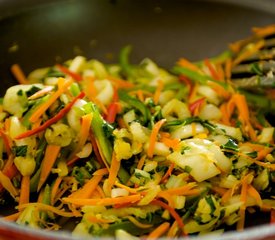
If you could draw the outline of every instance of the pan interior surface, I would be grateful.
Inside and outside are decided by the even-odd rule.
[[[192,60],[198,60],[216,55],[226,48],[230,42],[249,36],[251,27],[262,26],[273,23],[275,18],[275,4],[274,10],[266,11],[261,8],[257,9],[257,3],[260,7],[260,1],[245,1],[245,3],[238,3],[234,1],[188,1],[172,0],[155,1],[141,0],[137,1],[121,0],[71,0],[69,1],[29,1],[31,4],[21,10],[14,6],[10,5],[8,14],[0,19],[0,29],[1,33],[0,42],[0,63],[1,97],[5,93],[6,89],[16,83],[10,73],[10,66],[15,63],[19,64],[27,74],[35,68],[53,65],[57,62],[62,62],[77,55],[82,55],[88,58],[93,58],[108,62],[117,62],[117,54],[123,46],[129,44],[133,45],[132,61],[137,62],[146,57],[153,59],[161,66],[169,68],[182,56]],[[251,235],[230,235],[222,237],[211,237],[206,239],[255,239],[259,237],[252,231]],[[35,231],[33,235],[53,239],[62,236],[57,233],[43,234],[39,231]],[[275,231],[265,226],[262,235],[275,236]],[[16,229],[13,224],[0,223],[0,229],[10,228],[12,232]],[[63,239],[71,239],[70,235],[65,234]],[[20,227],[20,231],[26,231]]]

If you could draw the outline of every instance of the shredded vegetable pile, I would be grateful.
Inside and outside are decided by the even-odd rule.
[[[271,42],[275,32],[275,25],[254,29],[251,37],[231,44],[228,50],[216,57],[197,62],[180,59],[171,71],[165,70],[146,57],[139,65],[129,63],[131,47],[127,46],[121,50],[118,64],[105,64],[95,59],[89,60],[80,55],[62,64],[35,70],[26,78],[17,64],[11,67],[20,84],[9,88],[1,101],[0,116],[0,181],[1,201],[4,206],[14,200],[14,213],[3,218],[29,227],[53,230],[62,229],[67,221],[76,222],[72,234],[84,236],[142,237],[146,238],[173,237],[201,234],[216,231],[221,233],[231,225],[238,230],[244,230],[246,213],[264,211],[272,213],[270,221],[274,223],[275,193],[274,185],[275,173],[274,128],[266,118],[267,114],[275,110],[274,91],[274,68],[265,69],[266,64],[274,65]]]

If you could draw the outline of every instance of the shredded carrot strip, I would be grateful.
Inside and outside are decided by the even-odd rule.
[[[231,94],[231,90],[230,89],[226,89],[222,86],[215,82],[210,82],[209,80],[208,84],[219,96],[227,100],[228,99],[229,99]]]
[[[68,75],[74,79],[75,80],[79,82],[80,81],[82,81],[82,77],[81,75],[71,71],[67,68],[59,64],[56,65],[56,66],[59,70],[67,75]]]
[[[244,229],[245,217],[246,204],[248,191],[248,181],[247,183],[248,178],[252,175],[249,174],[244,177],[243,177],[241,181],[242,183],[241,193],[240,200],[243,204],[241,206],[239,211],[240,217],[239,221],[237,223],[237,229],[238,231],[242,231]]]
[[[272,164],[259,161],[255,161],[256,164],[260,166],[262,166],[269,169],[274,170],[275,170],[275,164]]]
[[[174,221],[171,227],[168,231],[167,235],[168,239],[175,238],[178,230],[178,226],[177,221]]]
[[[136,194],[136,195],[125,196],[113,198],[96,199],[92,199],[74,198],[63,198],[63,200],[65,203],[69,203],[74,204],[80,206],[88,205],[103,206],[109,206],[117,204],[132,203],[134,203],[140,200],[141,199],[141,195],[140,194]]]
[[[56,160],[57,159],[61,149],[61,146],[55,145],[47,145],[45,152],[45,154],[41,164],[41,168],[42,167],[39,181],[37,190],[39,191],[42,186],[47,179]]]
[[[225,63],[225,74],[226,80],[229,80],[231,77],[232,61],[232,59],[227,59]]]
[[[3,217],[4,220],[11,221],[16,221],[19,217],[21,213],[19,212]]]
[[[262,150],[258,151],[256,160],[257,160],[259,161],[264,159],[267,155],[273,151],[273,150],[272,148],[264,147]]]
[[[51,194],[51,200],[50,198],[51,205],[54,205],[55,201],[55,198],[57,193],[59,189],[59,187],[63,179],[63,177],[60,177],[56,178],[56,179],[52,187]]]
[[[179,77],[179,81],[182,82],[188,87],[189,91],[190,92],[193,86],[193,84],[191,80],[185,76],[184,75],[180,75]]]
[[[116,78],[112,76],[107,76],[107,79],[111,81],[118,89],[121,88],[131,88],[135,86],[134,84],[128,81],[123,80],[118,78]]]
[[[189,68],[189,69],[197,72],[201,72],[201,69],[194,64],[187,60],[188,59],[182,58],[176,63],[179,65],[183,67]]]
[[[169,229],[170,225],[168,222],[165,222],[163,223],[156,228],[148,235],[147,239],[158,239],[160,237]]]
[[[232,189],[228,189],[225,193],[223,193],[221,200],[222,203],[224,204],[229,201],[229,200],[232,196]]]
[[[219,79],[223,81],[225,80],[225,73],[223,68],[221,64],[216,64],[217,72],[218,76],[218,80]]]
[[[105,175],[109,173],[108,169],[107,168],[104,168],[100,169],[94,172],[93,174],[94,176],[99,175]]]
[[[120,163],[122,163],[118,160],[117,160],[115,152],[113,151],[111,164],[109,173],[108,184],[108,185],[110,191],[113,186],[116,180],[118,172],[120,168]]]
[[[171,175],[175,166],[175,164],[176,163],[172,162],[169,167],[164,176],[162,177],[161,182],[161,183],[165,182],[166,178],[167,180]]]
[[[99,183],[102,180],[103,176],[104,175],[94,175],[82,188],[72,193],[68,198],[87,198],[91,197],[91,196]]]
[[[100,197],[103,198],[105,198],[105,194],[100,186],[98,185],[96,188],[97,192],[98,192]]]
[[[275,24],[263,27],[258,28],[256,27],[252,28],[252,31],[257,35],[255,36],[261,37],[265,37],[269,35],[275,34],[275,25],[273,25]]]
[[[52,94],[48,100],[37,108],[29,119],[32,123],[36,122],[44,113],[60,96],[60,95],[64,93],[72,83],[73,82],[71,79],[67,80],[62,79],[64,78],[59,78],[58,83],[58,90]]]
[[[45,95],[46,94],[47,94],[52,91],[54,87],[52,86],[46,86],[46,87],[36,92],[32,95],[29,97],[28,98],[29,100],[33,100],[41,97]]]
[[[179,149],[180,139],[173,139],[166,137],[161,136],[161,137],[160,141],[164,143],[167,147],[172,148],[174,150],[175,150]]]
[[[10,193],[13,198],[14,198],[18,195],[18,191],[13,185],[10,179],[11,178],[8,178],[5,174],[4,175],[2,171],[0,171],[0,182],[3,187]]]
[[[74,157],[69,160],[66,164],[68,165],[66,166],[71,166],[80,159],[79,157],[75,155]]]
[[[153,157],[155,144],[157,140],[157,136],[159,132],[159,131],[162,126],[166,121],[166,119],[162,119],[158,121],[154,126],[151,133],[149,141],[149,147],[147,153],[149,158],[152,158]]]
[[[71,108],[75,103],[78,99],[82,98],[85,96],[84,92],[82,92],[77,96],[69,103],[56,115],[45,122],[45,123],[38,127],[27,131],[15,137],[16,141],[17,140],[31,136],[43,131],[47,128],[61,119],[68,113]]]
[[[167,192],[162,192],[158,193],[157,197],[166,200],[169,206],[169,207],[174,208],[175,208],[175,203],[173,195],[171,195]]]
[[[210,59],[205,59],[204,62],[205,66],[209,69],[211,76],[216,80],[220,80],[219,76],[217,72],[217,71],[209,60]]]
[[[137,167],[135,168],[139,169],[143,169],[142,168],[145,162],[146,156],[147,155],[143,155],[138,162]]]
[[[98,92],[94,84],[94,78],[91,77],[86,80],[87,86],[85,89],[85,92],[90,101],[94,102],[100,109],[104,114],[107,114],[107,110],[103,103],[96,97],[98,93]]]
[[[227,103],[222,103],[224,104],[221,104],[220,108],[222,115],[221,121],[225,124],[230,126],[231,125],[230,123],[230,119],[229,115],[227,111]]]
[[[211,187],[211,191],[212,190],[217,193],[221,196],[225,196],[224,195],[227,191],[225,188],[216,186],[212,186],[214,187]]]
[[[191,195],[195,194],[199,194],[200,192],[200,190],[198,189],[193,189],[196,185],[196,183],[192,182],[193,183],[188,183],[188,184],[181,187],[168,189],[166,190],[161,191],[160,193],[165,192],[163,193],[168,193],[172,195],[189,195],[191,192]]]
[[[68,212],[64,211],[55,207],[42,203],[35,202],[37,203],[29,203],[20,205],[16,208],[18,208],[18,210],[22,210],[29,206],[33,206],[38,208],[40,210],[48,211],[64,217],[80,217],[83,215],[79,212],[74,212],[76,213]]]
[[[263,205],[262,204],[262,200],[260,195],[258,191],[250,184],[248,187],[247,191],[249,196],[253,197],[256,201],[259,206]]]
[[[111,223],[115,221],[110,219],[105,219],[99,218],[96,216],[88,215],[90,216],[86,217],[87,220],[92,223],[98,223],[102,224],[107,223]]]
[[[19,205],[24,204],[29,202],[30,190],[30,176],[23,176],[21,182],[21,187],[19,201]]]
[[[115,186],[122,188],[126,190],[130,193],[136,194],[138,192],[142,190],[144,190],[144,189],[143,187],[139,188],[131,188],[125,185],[120,183],[117,181],[115,182]]]
[[[252,55],[261,49],[264,45],[264,40],[261,40],[257,42],[258,43],[253,44],[253,48],[252,46],[248,49],[247,49],[242,53],[238,56],[237,57],[233,62],[232,65],[235,66],[240,63],[244,60]]]
[[[143,91],[139,89],[138,91],[137,89],[137,95],[138,99],[142,102],[144,102],[145,98],[144,97]]]
[[[20,66],[18,64],[14,64],[13,66],[12,64],[11,71],[12,73],[18,82],[18,83],[23,84],[29,84],[29,82],[26,77]]]
[[[175,210],[165,203],[159,200],[154,199],[151,203],[155,205],[157,205],[163,207],[163,208],[168,210],[174,219],[177,221],[178,225],[182,231],[183,231],[184,235],[188,235],[187,234],[184,229],[184,224],[181,218]]]
[[[164,86],[164,85],[163,81],[159,80],[157,86],[156,90],[153,97],[153,100],[155,104],[158,104],[161,92],[163,90]]]
[[[78,137],[78,144],[77,144],[75,152],[77,153],[78,152],[81,150],[87,140],[89,135],[89,131],[90,129],[93,116],[92,112],[83,116],[82,117],[81,128]]]

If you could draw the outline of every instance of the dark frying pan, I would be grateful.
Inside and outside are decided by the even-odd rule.
[[[1,0],[0,5],[0,66],[1,96],[8,87],[16,83],[9,71],[11,65],[18,62],[22,68],[27,73],[36,68],[52,65],[57,62],[61,62],[80,54],[90,58],[96,58],[106,62],[115,62],[120,49],[127,44],[133,45],[134,49],[131,60],[136,63],[143,58],[149,57],[155,60],[159,65],[169,68],[181,57],[197,60],[213,56],[226,48],[228,43],[249,36],[251,27],[268,25],[275,22],[275,0],[269,0],[186,0],[66,0]],[[265,214],[253,214],[248,229],[240,233],[232,231],[220,237],[211,236],[198,239],[275,239],[275,225],[262,224],[267,221]],[[74,239],[67,233],[46,233],[42,231],[33,230],[0,220],[0,239]],[[256,224],[258,227],[249,227]]]

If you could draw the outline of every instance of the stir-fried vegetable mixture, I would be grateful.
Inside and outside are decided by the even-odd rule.
[[[194,63],[182,58],[171,71],[164,70],[147,57],[137,66],[129,62],[130,46],[123,48],[120,54],[119,63],[109,65],[79,56],[63,64],[35,70],[26,79],[16,64],[12,69],[21,84],[9,88],[1,101],[0,120],[0,188],[3,204],[13,198],[15,205],[14,213],[3,218],[35,228],[60,229],[67,220],[76,222],[73,234],[82,235],[128,237],[134,236],[151,238],[180,236],[205,233],[217,230],[221,231],[234,224],[239,231],[245,228],[245,212],[270,211],[274,222],[275,195],[274,191],[275,171],[274,130],[265,115],[275,110],[274,92],[274,40],[270,37],[275,34],[275,25],[254,29],[253,36],[230,45],[230,49],[217,57]]]

